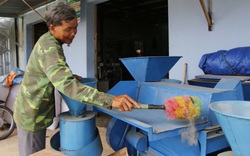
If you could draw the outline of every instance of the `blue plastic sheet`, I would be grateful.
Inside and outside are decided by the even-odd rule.
[[[24,75],[24,71],[18,68],[19,67],[14,67],[10,72],[9,74],[4,75],[0,76],[0,84],[5,87],[7,87],[6,83],[6,79],[8,76],[9,75],[14,73],[18,73],[17,74],[13,80],[12,79],[11,85],[18,84],[20,84],[22,80]]]
[[[216,52],[205,54],[202,57],[199,63],[199,68],[202,69],[205,74],[224,75],[250,75],[250,47],[239,47],[234,49],[226,50],[220,50]]]

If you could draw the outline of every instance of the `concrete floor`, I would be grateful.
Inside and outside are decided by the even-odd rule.
[[[105,114],[99,114],[96,118],[96,125],[99,130],[103,147],[103,151],[102,156],[107,156],[113,153],[115,153],[114,152],[108,144],[107,144],[105,136],[106,136],[106,128],[111,117]],[[5,156],[18,156],[18,147],[17,136],[17,132],[15,128],[15,131],[7,138],[3,140],[0,140],[0,155]],[[58,128],[54,130],[47,130],[46,144],[46,148],[51,149],[50,144],[50,140],[53,135],[60,130]]]

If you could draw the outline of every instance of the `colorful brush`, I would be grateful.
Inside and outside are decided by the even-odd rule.
[[[166,112],[170,120],[171,119],[194,119],[198,117],[201,113],[201,107],[202,103],[199,99],[199,98],[192,96],[187,96],[183,95],[185,96],[180,96],[174,97],[170,99],[166,99],[164,103],[165,109]]]
[[[140,109],[160,109],[165,110],[165,111],[170,119],[194,119],[198,117],[201,113],[201,107],[202,103],[199,99],[199,98],[193,96],[189,96],[183,95],[185,96],[179,96],[168,99],[167,98],[164,102],[164,105],[145,104],[141,104],[140,102]],[[135,106],[134,108],[136,108]]]

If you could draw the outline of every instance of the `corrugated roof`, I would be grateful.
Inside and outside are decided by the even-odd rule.
[[[24,2],[27,2],[31,7],[35,9],[36,8],[47,4],[56,0],[0,0],[0,17],[16,17],[31,10],[33,10]]]

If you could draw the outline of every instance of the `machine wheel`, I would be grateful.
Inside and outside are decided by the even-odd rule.
[[[2,106],[0,104],[0,140],[2,140],[6,138],[13,132],[15,128],[15,124],[13,116],[13,114],[12,109],[11,111],[8,107]]]
[[[126,139],[127,132],[130,130],[131,127],[132,126],[118,119],[114,118],[112,118],[109,123],[107,128],[106,135],[106,140],[110,147],[115,151],[117,151],[125,147],[127,147],[129,155],[131,156],[136,155],[136,149],[127,142]]]

